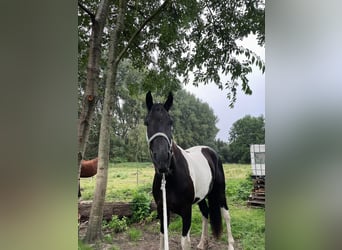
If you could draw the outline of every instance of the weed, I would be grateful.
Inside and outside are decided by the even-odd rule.
[[[235,180],[237,179],[230,180],[228,181],[226,189],[226,193],[228,194],[228,198],[238,204],[241,204],[246,202],[252,190],[253,186],[253,184],[250,176],[246,177],[244,178],[246,179],[240,180]]]
[[[105,220],[103,223],[103,227],[106,229],[112,229],[115,233],[126,231],[128,227],[127,225],[127,221],[126,217],[122,217],[120,220],[117,215],[113,215],[111,221],[108,222],[108,224]]]
[[[128,232],[129,239],[132,241],[136,241],[140,239],[142,235],[142,234],[141,230],[135,228],[131,228]]]
[[[157,211],[153,211],[145,218],[145,222],[147,223],[151,223],[152,221],[157,219]]]
[[[245,201],[247,200],[252,190],[253,186],[252,181],[250,176],[248,176],[247,179],[246,179],[240,183],[237,194],[238,199]]]
[[[113,236],[109,234],[105,234],[107,235],[104,235],[104,241],[108,243],[109,245],[112,241]]]
[[[132,204],[132,208],[133,214],[131,220],[131,222],[139,222],[143,221],[146,217],[150,215],[150,199],[148,195],[146,193],[142,192],[136,192],[133,197]]]
[[[93,248],[88,245],[84,243],[80,240],[78,242],[78,250],[93,250]]]

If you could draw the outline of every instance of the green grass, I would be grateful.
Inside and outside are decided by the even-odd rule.
[[[110,163],[108,171],[108,180],[105,201],[131,201],[137,189],[144,190],[148,193],[151,192],[154,173],[154,169],[151,163],[120,163],[114,164]],[[233,187],[240,181],[248,176],[251,172],[250,165],[232,164],[224,164],[224,169],[228,188],[232,184]],[[92,200],[96,181],[96,176],[93,178],[81,178],[82,196],[82,200]]]
[[[242,245],[244,250],[249,250],[253,249],[253,250],[257,249],[258,250],[265,249],[265,237],[264,239],[265,231],[265,213],[264,209],[259,209],[236,206],[231,206],[230,211],[231,209],[231,223],[232,233],[235,239],[240,241]]]
[[[88,245],[84,243],[80,240],[78,242],[78,250],[93,250],[93,248]]]
[[[108,179],[106,195],[106,201],[131,201],[137,189],[141,189],[150,192],[151,190],[154,173],[154,169],[151,163],[120,163],[116,164],[110,164],[108,171]],[[83,188],[82,195],[82,200],[92,200],[95,186],[96,182],[96,177],[92,178],[81,178],[81,188]]]
[[[251,173],[251,169],[250,165],[233,164],[224,164],[224,169],[227,187],[226,189],[228,204],[231,216],[231,225],[233,236],[242,246],[244,250],[253,249],[265,249],[264,245],[265,243],[264,235],[265,229],[265,209],[248,208],[246,205],[246,200],[251,188],[251,180],[248,178]],[[108,180],[106,196],[106,201],[131,201],[138,190],[142,190],[149,195],[150,199],[153,199],[151,193],[154,170],[151,163],[118,163],[109,165]],[[94,177],[94,180],[85,179],[81,179],[81,187],[85,189],[82,194],[82,200],[92,199],[96,181]],[[201,232],[201,214],[197,206],[193,206],[193,213],[191,229],[191,234],[200,236]],[[182,224],[179,215],[172,219],[169,229],[171,235],[180,235]],[[134,228],[129,228],[127,232],[130,240],[138,240],[141,236],[141,231]],[[227,227],[223,226],[224,231],[221,240],[227,243],[226,228]],[[151,221],[156,216],[154,215],[147,220]],[[156,227],[151,227],[154,231]],[[85,250],[87,248],[79,248]]]
[[[129,228],[128,235],[130,240],[133,241],[137,241],[141,238],[142,234],[141,230],[135,228],[131,228],[130,230]]]

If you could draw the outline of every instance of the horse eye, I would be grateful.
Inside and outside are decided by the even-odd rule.
[[[144,121],[144,125],[147,126],[148,126],[148,122],[146,118]]]

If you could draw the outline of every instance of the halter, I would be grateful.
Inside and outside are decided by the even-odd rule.
[[[162,137],[166,139],[169,145],[169,150],[171,154],[172,155],[173,155],[172,148],[172,139],[169,139],[167,135],[165,133],[159,132],[156,133],[149,138],[148,139],[147,131],[146,133],[146,137],[149,147],[151,143],[156,137]]]

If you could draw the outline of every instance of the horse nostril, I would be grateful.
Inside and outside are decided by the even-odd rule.
[[[157,153],[153,153],[153,158],[156,159],[157,157]]]

